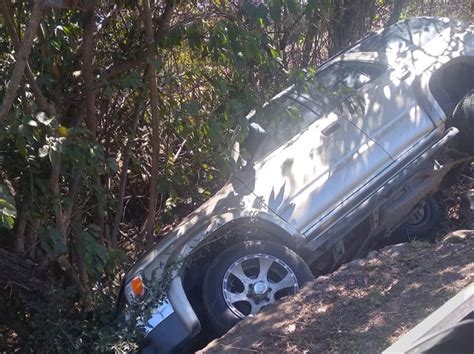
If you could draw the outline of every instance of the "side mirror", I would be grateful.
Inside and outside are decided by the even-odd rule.
[[[243,143],[243,147],[244,147],[251,158],[250,160],[252,161],[262,144],[267,133],[258,123],[253,122],[249,124],[249,132],[246,138]]]

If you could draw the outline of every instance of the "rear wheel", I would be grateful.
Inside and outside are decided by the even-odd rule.
[[[454,124],[459,128],[460,132],[459,137],[460,139],[459,144],[462,151],[472,154],[474,154],[474,89],[467,94],[463,97],[457,105],[453,113],[454,119]]]
[[[395,239],[400,242],[405,242],[413,240],[421,240],[434,241],[435,235],[433,231],[438,224],[440,216],[440,213],[438,205],[436,201],[433,197],[429,197],[419,203],[401,226],[395,231]]]
[[[212,263],[206,273],[203,286],[203,303],[211,324],[217,335],[222,335],[244,317],[254,315],[264,307],[286,296],[296,293],[302,285],[314,277],[304,261],[294,252],[283,246],[275,243],[259,241],[247,241],[235,245],[220,253]]]

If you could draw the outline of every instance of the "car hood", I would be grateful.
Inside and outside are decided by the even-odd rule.
[[[235,218],[235,219],[248,214],[250,210],[261,210],[266,209],[264,205],[258,203],[254,194],[241,182],[237,178],[232,178],[229,182],[222,187],[217,193],[198,208],[182,219],[179,224],[156,245],[145,253],[133,266],[126,274],[124,281],[128,282],[134,277],[139,274],[150,280],[159,278],[165,267],[169,259],[177,249],[188,248],[193,248],[203,239],[192,240],[193,236],[215,228]]]

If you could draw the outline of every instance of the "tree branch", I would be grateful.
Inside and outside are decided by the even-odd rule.
[[[149,52],[150,47],[140,49],[140,53],[135,53],[136,55],[131,59],[114,65],[110,67],[104,72],[101,75],[101,81],[106,81],[114,79],[131,70],[137,68],[143,64],[150,55],[154,54]],[[157,38],[157,43],[161,43],[169,30],[172,16],[175,5],[175,0],[167,0],[163,12],[158,21],[158,28],[153,38]],[[96,82],[95,88],[103,86],[101,82]]]
[[[95,1],[89,0],[87,4],[87,11],[85,14],[83,29],[84,27],[83,40],[83,52],[82,50],[84,81],[86,117],[86,123],[94,138],[96,136],[97,126],[97,122],[95,102],[94,78],[93,69],[93,38],[95,30]]]
[[[27,60],[25,68],[25,75],[28,82],[31,88],[33,94],[40,108],[49,114],[54,114],[54,107],[50,105],[42,93],[38,85]],[[5,23],[11,35],[14,47],[16,52],[19,52],[21,45],[20,39],[16,29],[11,11],[10,4],[5,0],[1,0],[0,5],[0,11],[5,21]]]
[[[16,63],[14,67],[10,82],[8,83],[7,87],[0,110],[0,124],[2,124],[10,110],[18,90],[33,43],[33,41],[36,35],[37,29],[42,18],[43,12],[43,0],[35,0],[33,10],[28,23],[27,28],[16,59]]]
[[[115,214],[112,232],[110,237],[112,248],[117,246],[120,222],[122,218],[123,209],[125,196],[125,190],[127,182],[129,161],[130,161],[131,150],[136,133],[137,128],[140,118],[144,114],[138,105],[135,109],[133,120],[132,128],[127,142],[125,146],[123,155],[122,164],[122,169],[121,169],[118,195],[117,200],[117,208]]]

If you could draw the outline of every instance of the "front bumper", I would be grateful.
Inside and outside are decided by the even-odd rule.
[[[164,301],[153,309],[151,315],[144,325],[146,336],[140,352],[148,354],[155,353],[168,353],[180,347],[200,332],[201,326],[199,321],[187,298],[183,288],[181,278],[178,276],[171,281],[170,288]]]

